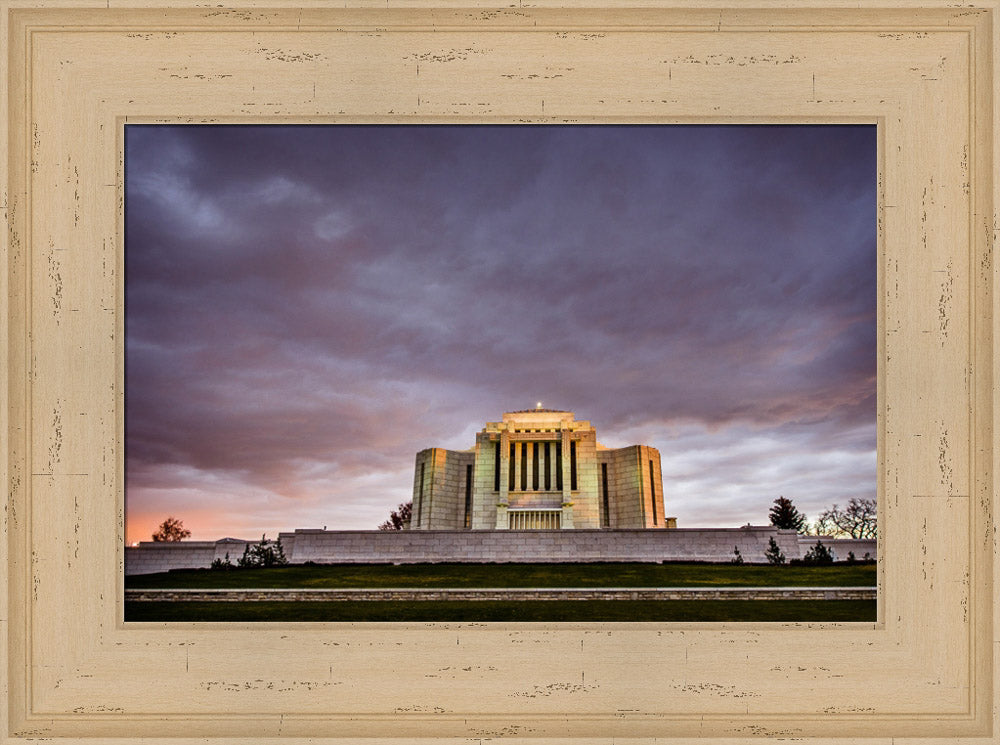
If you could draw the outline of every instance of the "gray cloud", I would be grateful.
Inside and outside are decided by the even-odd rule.
[[[409,492],[414,451],[433,445],[468,447],[482,422],[541,400],[593,421],[603,442],[640,432],[678,469],[675,513],[689,521],[706,509],[727,524],[764,520],[775,489],[809,505],[874,492],[875,258],[875,129],[866,127],[173,127],[129,125],[126,135],[126,381],[127,493],[130,525],[197,505],[196,536],[236,523],[229,494],[241,493],[239,525],[370,527]],[[754,461],[751,443],[768,443]]]

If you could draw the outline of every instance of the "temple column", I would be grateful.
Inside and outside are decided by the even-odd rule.
[[[508,431],[504,430],[500,432],[500,487],[498,496],[495,529],[508,529],[507,507],[509,503],[509,476],[511,465],[509,456],[510,442]]]
[[[520,490],[521,469],[522,448],[524,444],[518,441],[514,443],[514,462],[513,466],[514,470],[514,490],[516,491]]]
[[[561,517],[561,528],[570,530],[574,527],[573,523],[571,479],[570,466],[570,450],[571,434],[569,429],[568,422],[561,422],[561,461],[558,465],[562,471],[562,494]]]
[[[549,468],[551,473],[551,467],[549,464],[549,456],[547,448],[552,446],[550,442],[543,442],[539,444],[539,456],[540,460],[539,467],[539,491],[546,491],[546,477],[545,479],[546,468]]]

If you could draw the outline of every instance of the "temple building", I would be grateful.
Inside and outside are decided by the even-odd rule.
[[[659,451],[643,444],[613,449],[598,444],[595,430],[588,421],[576,421],[573,412],[540,408],[504,413],[500,422],[490,422],[477,434],[475,446],[461,452],[432,447],[417,453],[410,530],[451,530],[624,529],[676,527],[676,520],[665,516]]]

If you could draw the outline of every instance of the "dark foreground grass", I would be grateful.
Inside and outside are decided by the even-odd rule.
[[[876,583],[875,564],[837,564],[830,566],[786,566],[694,563],[594,563],[478,564],[438,563],[433,564],[298,565],[263,569],[187,570],[125,577],[125,586],[130,589],[277,588],[494,587],[685,587],[730,586],[775,587],[790,586],[841,587],[874,587]]]
[[[420,601],[416,602],[350,601],[324,602],[125,602],[125,620],[137,622],[229,622],[252,621],[309,622],[387,622],[479,622],[500,621],[657,622],[678,621],[689,622],[752,621],[775,622],[874,622],[876,618],[876,601],[735,601],[699,600],[695,601],[488,601],[456,602]]]

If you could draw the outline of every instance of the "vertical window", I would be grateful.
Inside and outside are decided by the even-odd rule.
[[[654,471],[653,461],[649,459],[650,487],[650,491],[652,503],[652,508],[653,524],[656,525],[658,520],[657,513],[655,488]]]
[[[421,513],[422,501],[424,490],[425,462],[421,463],[418,492],[418,496],[417,503],[415,507],[416,517],[416,525],[420,527],[421,519]]]
[[[466,471],[465,494],[465,514],[464,525],[467,529],[471,527],[471,523],[472,493],[471,486],[473,469],[473,465],[466,465]]]
[[[501,444],[499,439],[495,442],[494,453],[494,491],[500,492],[500,473],[501,471],[500,466]]]
[[[607,463],[601,463],[602,477],[603,505],[604,512],[603,519],[603,527],[610,527],[609,506],[608,481],[608,470]]]
[[[547,491],[551,490],[551,464],[550,447],[551,443],[546,442],[544,447],[545,455],[544,478],[544,489]]]
[[[529,443],[521,443],[520,474],[520,488],[523,492],[527,490],[527,451],[528,453],[527,444]]]
[[[508,479],[508,487],[509,491],[513,491],[515,488],[515,443],[511,442],[509,448]]]
[[[556,453],[555,461],[556,471],[556,489],[560,491],[563,489],[563,479],[562,456],[561,442],[557,442],[555,447]]]
[[[577,466],[576,447],[577,443],[575,441],[571,441],[570,446],[571,470],[571,490],[577,490]]]
[[[537,442],[532,443],[533,455],[532,480],[532,489],[537,491],[539,487],[539,443]]]

